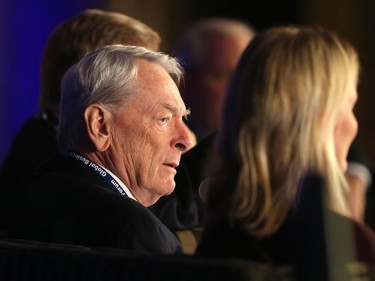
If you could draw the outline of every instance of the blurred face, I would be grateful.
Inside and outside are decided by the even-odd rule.
[[[190,134],[183,120],[188,113],[176,85],[167,73],[159,66],[139,59],[139,74],[137,82],[137,92],[128,104],[119,111],[114,120],[113,137],[111,152],[116,160],[117,173],[134,195],[143,205],[148,206],[155,203],[160,197],[171,193],[175,187],[174,177],[181,158],[181,154],[191,146]]]
[[[196,120],[202,125],[205,130],[212,131],[216,129],[219,122],[219,118],[228,82],[234,70],[243,51],[249,42],[249,38],[237,37],[216,37],[212,36],[211,38],[206,38],[206,43],[202,53],[203,59],[200,69],[187,78],[190,82],[188,92],[184,97],[185,102],[187,103],[192,112],[190,119]]]
[[[347,155],[351,144],[357,134],[358,130],[358,123],[353,111],[357,100],[357,96],[356,83],[353,82],[350,92],[338,117],[336,121],[334,132],[335,150],[337,158],[344,172],[347,168]]]

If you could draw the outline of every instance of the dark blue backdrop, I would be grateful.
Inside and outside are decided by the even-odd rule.
[[[42,53],[45,42],[49,34],[58,23],[74,14],[87,8],[101,8],[97,1],[82,0],[0,0],[0,165],[5,157],[11,141],[14,136],[27,117],[36,112],[39,92],[39,67]]]

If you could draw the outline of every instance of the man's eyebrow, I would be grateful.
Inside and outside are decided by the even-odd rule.
[[[177,112],[178,110],[178,108],[177,107],[167,103],[164,103],[163,102],[162,107],[167,109],[168,110],[172,111],[173,112]]]
[[[179,108],[170,104],[166,103],[163,103],[162,106],[163,107],[172,112],[175,113],[179,111]],[[184,117],[187,117],[191,113],[190,109],[185,109]]]

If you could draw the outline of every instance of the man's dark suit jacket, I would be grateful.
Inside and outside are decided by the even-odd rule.
[[[9,224],[9,237],[14,238],[35,240],[40,241],[82,245],[92,247],[102,247],[121,248],[129,250],[170,254],[175,253],[182,253],[180,243],[174,235],[154,214],[141,204],[125,195],[121,195],[116,189],[94,170],[72,157],[61,155],[56,155],[49,160],[24,184],[19,186],[14,194]]]

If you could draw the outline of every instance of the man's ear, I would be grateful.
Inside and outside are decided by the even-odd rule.
[[[111,132],[110,128],[111,120],[111,115],[109,111],[102,106],[98,104],[92,104],[85,109],[84,116],[88,135],[93,144],[98,151],[103,151],[107,150],[110,144],[111,140]]]

